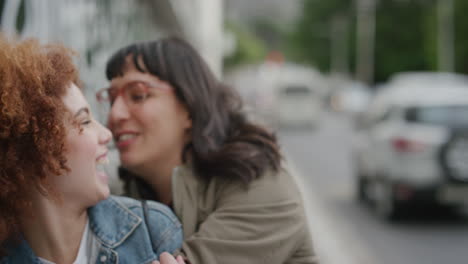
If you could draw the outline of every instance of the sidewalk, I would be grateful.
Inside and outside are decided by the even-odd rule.
[[[322,199],[314,190],[314,186],[306,186],[303,176],[297,169],[294,163],[287,159],[288,168],[296,180],[304,199],[304,204],[309,221],[309,225],[312,235],[315,249],[320,260],[320,264],[378,264],[379,262],[374,259],[368,251],[363,248],[354,240],[359,236],[350,230],[339,225],[338,221],[333,216],[331,212],[325,208]]]

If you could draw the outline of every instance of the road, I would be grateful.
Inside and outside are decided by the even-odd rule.
[[[307,195],[309,216],[314,237],[320,255],[324,257],[324,264],[396,264],[468,264],[468,217],[463,214],[450,214],[446,212],[429,211],[411,215],[396,223],[387,223],[377,218],[373,213],[370,207],[359,203],[354,197],[354,186],[352,174],[351,151],[351,144],[353,132],[351,122],[346,118],[338,114],[326,113],[317,129],[282,129],[278,134],[282,147],[295,170],[300,176],[301,186]]]

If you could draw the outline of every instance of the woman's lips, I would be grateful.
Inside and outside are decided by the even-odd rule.
[[[107,150],[105,153],[99,156],[98,157],[96,160],[97,164],[102,164],[106,165],[109,164],[109,160],[107,156],[107,152],[108,154]]]
[[[135,138],[131,138],[133,139],[121,140],[117,142],[116,143],[117,149],[118,147],[121,151],[121,149],[127,148],[137,139]]]
[[[109,164],[109,160],[107,154],[107,150],[105,153],[99,156],[96,160],[96,174],[99,180],[100,179],[103,183],[107,184],[108,182],[108,176],[105,171],[105,165]]]
[[[136,141],[138,135],[134,133],[126,133],[124,134],[120,134],[120,135],[116,137],[116,145],[120,150],[128,147],[133,143]]]

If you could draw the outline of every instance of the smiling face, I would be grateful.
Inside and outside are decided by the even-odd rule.
[[[146,83],[149,88],[145,99],[141,101],[131,102],[123,96],[124,92],[114,98],[109,115],[108,125],[114,136],[120,155],[121,162],[123,166],[138,173],[152,168],[155,174],[170,172],[173,167],[181,163],[183,149],[189,139],[189,133],[192,123],[188,112],[185,107],[177,98],[174,92],[174,88],[167,83],[148,73],[142,73],[129,64],[123,76],[117,77],[111,80],[112,89],[122,89],[132,83],[139,82]]]
[[[106,145],[112,138],[110,131],[95,120],[91,114],[89,106],[82,93],[76,85],[72,84],[68,89],[66,94],[62,99],[66,107],[70,112],[71,116],[71,120],[65,120],[65,126],[67,131],[65,142],[67,165],[70,171],[65,175],[54,178],[54,185],[60,193],[61,197],[65,202],[78,203],[87,207],[91,206],[108,197],[110,193],[108,185],[108,178],[101,168],[102,164],[107,163],[107,149]]]

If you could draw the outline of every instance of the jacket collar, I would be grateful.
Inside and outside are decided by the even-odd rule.
[[[115,248],[125,241],[141,223],[142,219],[132,212],[128,208],[112,197],[107,199],[88,209],[90,228],[98,239],[105,245],[110,248]]]
[[[181,221],[184,237],[190,237],[196,229],[197,225],[199,202],[199,194],[201,191],[200,181],[193,172],[193,168],[189,164],[177,166],[173,171],[172,180],[173,208],[176,214]]]
[[[125,241],[141,223],[142,219],[136,215],[114,198],[111,197],[88,209],[89,221],[90,227],[93,231],[97,239],[104,245],[111,249],[117,247]],[[7,263],[25,263],[42,264],[26,241],[23,238],[20,243],[11,246],[11,253],[3,259],[0,258],[0,264]]]

